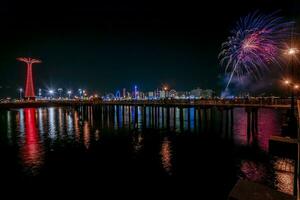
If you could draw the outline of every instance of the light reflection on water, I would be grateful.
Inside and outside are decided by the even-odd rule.
[[[161,155],[162,165],[166,172],[170,175],[172,174],[172,156],[171,143],[167,137],[166,136],[163,140],[161,149],[160,153]]]
[[[220,115],[219,111],[190,108],[180,108],[144,107],[135,107],[123,106],[119,107],[96,108],[90,107],[68,108],[29,108],[16,110],[6,111],[6,123],[7,143],[11,145],[18,144],[20,148],[21,161],[23,165],[26,175],[34,176],[39,174],[47,159],[47,152],[51,151],[55,151],[57,145],[62,148],[67,142],[82,147],[87,151],[92,150],[95,145],[100,145],[108,138],[112,137],[121,143],[125,143],[123,139],[124,133],[132,135],[129,139],[133,155],[139,154],[143,155],[150,146],[154,147],[159,143],[156,153],[146,153],[154,157],[159,155],[159,163],[158,168],[163,170],[168,176],[173,176],[176,166],[173,161],[176,157],[177,145],[170,140],[169,134],[177,136],[195,137],[214,136],[225,140],[231,134],[233,143],[238,146],[259,148],[263,154],[267,154],[268,148],[268,141],[271,135],[276,135],[280,134],[281,115],[278,111],[269,109],[260,109],[259,114],[258,133],[256,139],[247,137],[247,116],[244,109],[239,108],[234,110],[234,120],[233,127],[230,127],[230,121],[225,120],[225,115]],[[237,166],[240,167],[237,174],[241,173],[243,178],[258,182],[263,182],[271,176],[275,179],[274,183],[274,187],[281,191],[291,194],[293,190],[293,173],[294,162],[291,160],[280,158],[273,159],[273,171],[268,169],[269,165],[253,159],[249,159],[246,157],[241,158]],[[227,134],[224,127],[232,133]],[[199,152],[199,161],[202,159]],[[206,155],[210,152],[204,152]],[[13,139],[17,139],[14,143]],[[15,133],[17,137],[13,136]]]
[[[293,193],[294,178],[294,171],[295,163],[293,160],[285,158],[280,158],[276,157],[274,163],[274,167],[275,171],[276,181],[275,185],[278,190],[292,195]]]
[[[52,139],[55,140],[56,138],[57,133],[56,130],[56,122],[57,124],[55,117],[55,108],[49,108],[48,112],[49,116],[48,119],[49,117],[49,122],[48,120],[49,124],[48,125],[49,127],[48,132],[49,130],[48,134],[49,132],[48,136]]]
[[[25,140],[22,146],[21,152],[20,153],[22,154],[22,158],[25,168],[25,170],[29,170],[32,174],[38,173],[37,172],[42,165],[43,163],[43,148],[40,142],[40,136],[38,130],[36,126],[36,109],[30,108],[26,108],[24,109],[25,121]]]
[[[269,139],[271,135],[280,135],[281,129],[281,119],[278,113],[278,111],[270,109],[263,109],[259,110],[258,117],[258,131],[257,140],[255,141],[251,137],[249,142],[247,135],[247,116],[244,111],[244,108],[237,108],[234,112],[234,135],[233,137],[237,144],[246,145],[250,143],[257,142],[260,148],[265,151],[268,151]]]

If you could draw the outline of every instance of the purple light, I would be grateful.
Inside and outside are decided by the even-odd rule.
[[[285,43],[291,34],[292,29],[294,22],[286,22],[282,17],[278,17],[276,13],[265,15],[256,12],[246,16],[238,21],[236,27],[232,30],[231,35],[226,42],[222,43],[222,49],[219,55],[221,65],[225,67],[225,72],[230,72],[230,77],[227,84],[226,89],[229,85],[234,75],[240,76],[251,75],[256,78],[260,77],[263,69],[269,69],[270,66],[280,65],[281,52],[285,47]]]

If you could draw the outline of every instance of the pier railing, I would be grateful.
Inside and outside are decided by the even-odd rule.
[[[148,100],[125,100],[121,99],[107,100],[98,99],[86,100],[47,100],[27,101],[5,102],[0,102],[0,108],[19,107],[29,107],[52,106],[66,106],[89,105],[122,105],[145,106],[206,106],[229,107],[263,107],[284,108],[288,108],[291,102],[291,99],[271,98],[251,98],[247,99],[170,99]]]

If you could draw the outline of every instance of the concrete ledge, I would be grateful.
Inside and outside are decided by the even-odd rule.
[[[280,142],[295,144],[296,143],[297,145],[297,139],[292,138],[288,137],[276,136],[272,136],[271,135],[270,140]]]
[[[278,136],[271,136],[271,138],[269,140],[269,153],[278,156],[282,156],[290,158],[295,159],[297,158],[298,146],[298,140],[293,138]]]

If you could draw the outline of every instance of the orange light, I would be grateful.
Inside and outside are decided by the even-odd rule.
[[[296,55],[294,54],[298,53],[298,49],[294,48],[290,48],[287,50],[287,54],[290,55]]]
[[[299,89],[299,85],[294,85],[294,89]]]
[[[285,80],[284,83],[285,84],[287,85],[291,83],[290,82],[289,80]]]

